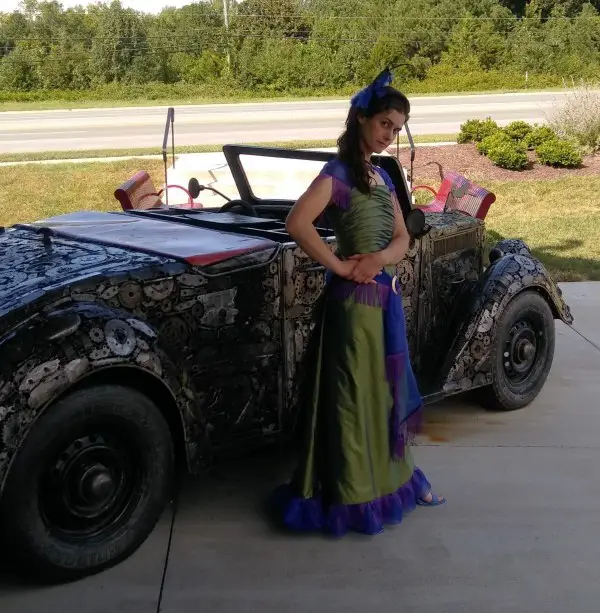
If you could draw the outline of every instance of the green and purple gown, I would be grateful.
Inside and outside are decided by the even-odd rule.
[[[341,536],[349,530],[370,534],[382,532],[384,524],[400,522],[404,514],[414,509],[417,501],[431,490],[424,473],[415,466],[409,445],[420,424],[422,401],[410,364],[399,283],[392,286],[393,266],[376,277],[377,284],[357,284],[331,274],[317,310],[317,321],[305,357],[306,377],[303,382],[300,406],[303,421],[301,456],[291,483],[279,487],[275,492],[275,500],[285,527],[296,530],[321,530]],[[397,202],[392,181],[382,168],[376,168],[386,184],[372,187],[370,194],[363,194],[352,185],[347,167],[337,158],[325,165],[319,177],[333,177],[332,197],[326,212],[336,236],[338,257],[344,258],[355,254],[375,252],[386,247],[393,238]]]

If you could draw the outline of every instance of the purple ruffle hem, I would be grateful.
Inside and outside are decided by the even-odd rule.
[[[431,486],[421,469],[415,468],[409,481],[394,492],[369,502],[349,505],[335,504],[325,508],[319,496],[307,499],[295,495],[289,484],[282,485],[273,492],[273,501],[286,528],[296,531],[324,531],[340,538],[350,530],[369,535],[383,533],[384,525],[401,523],[404,515],[416,509],[418,499],[427,495],[431,490]]]

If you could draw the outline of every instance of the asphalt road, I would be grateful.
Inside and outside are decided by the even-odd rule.
[[[8,112],[0,113],[0,152],[6,153],[144,147],[155,147],[160,152],[166,116],[166,107],[138,107],[134,108],[88,109],[49,111]],[[175,120],[176,145],[188,145],[282,141],[336,138],[342,130],[348,106],[348,100],[307,102],[230,104],[176,107]],[[490,95],[468,95],[412,98],[411,127],[413,135],[457,132],[461,123],[470,118],[484,118],[489,115],[502,124],[518,119],[534,122],[543,122],[554,101],[564,98],[563,92]]]

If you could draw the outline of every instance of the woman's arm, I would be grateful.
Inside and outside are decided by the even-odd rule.
[[[314,227],[313,223],[323,212],[329,203],[332,195],[333,185],[333,178],[325,176],[313,182],[292,208],[286,220],[286,230],[304,251],[308,256],[336,274],[345,277],[355,266],[354,262],[342,261],[328,248]]]

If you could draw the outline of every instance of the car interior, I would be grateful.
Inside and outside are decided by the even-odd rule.
[[[203,186],[194,178],[190,179],[187,189],[188,205],[165,207],[148,174],[142,171],[132,177],[115,191],[115,196],[126,213],[164,219],[201,227],[266,238],[281,243],[290,242],[290,237],[285,228],[285,220],[295,200],[287,199],[260,198],[256,196],[241,159],[248,156],[285,160],[305,160],[311,162],[326,163],[336,155],[331,152],[313,151],[238,145],[224,145],[223,152],[240,197],[232,200],[211,186]],[[417,209],[412,209],[410,193],[403,170],[396,158],[382,155],[373,160],[389,174],[395,186],[404,217],[412,235],[418,234],[424,227],[424,215]],[[193,208],[193,202],[203,190],[211,190],[224,198],[224,205],[213,207]],[[324,215],[315,226],[320,235],[325,238],[334,237]]]

